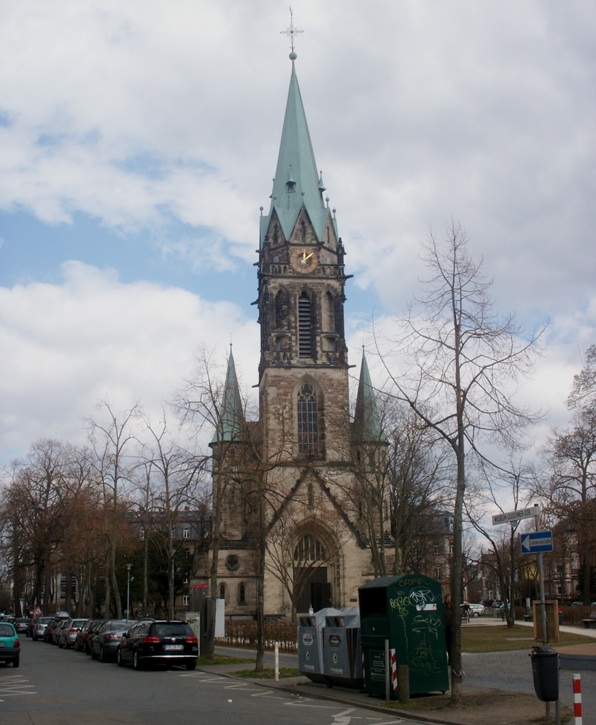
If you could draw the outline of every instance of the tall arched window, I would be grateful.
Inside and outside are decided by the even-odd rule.
[[[304,290],[298,298],[298,336],[299,358],[313,358],[312,314],[312,301],[310,295]]]
[[[318,420],[317,397],[312,385],[304,384],[298,391],[297,411],[298,425],[298,452],[304,454],[310,454],[314,456],[318,455],[319,429]]]
[[[246,603],[246,588],[244,583],[240,583],[238,587],[238,604],[241,605],[245,605]]]
[[[219,598],[225,600],[226,596],[226,589],[225,584],[221,584],[219,588]]]

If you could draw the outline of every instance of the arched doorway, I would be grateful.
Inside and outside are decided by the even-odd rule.
[[[312,605],[314,611],[324,608],[334,606],[337,599],[337,594],[334,590],[334,584],[337,580],[338,562],[338,548],[332,537],[321,531],[309,530],[298,536],[293,552],[293,577],[294,605],[297,613],[307,612]]]

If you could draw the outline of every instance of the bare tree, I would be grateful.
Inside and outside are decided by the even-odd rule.
[[[172,440],[168,429],[167,416],[164,409],[159,425],[155,426],[146,418],[146,425],[151,442],[141,447],[144,461],[149,465],[144,469],[149,472],[149,477],[158,477],[153,492],[153,502],[158,504],[161,510],[160,521],[160,529],[165,532],[165,548],[168,565],[168,617],[175,618],[175,572],[177,547],[174,533],[181,508],[192,505],[195,500],[195,496],[204,467],[204,457],[199,457],[183,448]]]
[[[396,397],[406,403],[427,427],[432,429],[451,451],[455,461],[454,501],[453,564],[451,570],[451,588],[453,615],[451,658],[453,703],[462,698],[460,606],[462,582],[463,511],[468,457],[473,454],[485,457],[489,454],[480,449],[481,443],[517,445],[521,428],[535,419],[530,413],[514,403],[512,385],[529,369],[539,333],[524,339],[520,328],[511,317],[501,319],[494,313],[488,294],[490,283],[481,273],[481,266],[471,260],[466,233],[459,225],[451,224],[446,244],[441,247],[433,234],[424,248],[424,261],[431,274],[423,284],[425,292],[402,323],[395,344],[400,353],[409,358],[412,366],[402,375],[395,374],[387,362],[386,368],[395,387]]]
[[[104,420],[88,420],[90,444],[93,456],[93,463],[101,488],[105,514],[106,556],[107,571],[105,607],[107,615],[113,602],[116,618],[122,618],[122,605],[117,576],[117,555],[120,537],[120,529],[126,502],[123,498],[125,488],[135,464],[128,456],[129,447],[136,442],[136,433],[134,425],[140,415],[140,406],[136,405],[122,413],[115,412],[108,400],[103,400],[97,406]]]
[[[488,475],[484,484],[477,493],[480,504],[475,511],[468,501],[466,505],[466,512],[474,528],[489,542],[490,548],[487,556],[479,563],[493,569],[499,584],[499,589],[505,599],[504,612],[508,628],[513,627],[515,622],[515,585],[519,573],[526,567],[527,558],[521,554],[517,534],[521,520],[512,521],[509,526],[501,525],[495,530],[487,526],[483,513],[488,505],[503,512],[502,505],[498,502],[502,499],[503,491],[507,487],[508,499],[513,501],[513,510],[524,509],[529,506],[536,487],[536,480],[532,469],[512,461],[506,471],[488,469]]]

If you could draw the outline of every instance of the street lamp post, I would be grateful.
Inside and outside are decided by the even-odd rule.
[[[131,563],[126,564],[127,572],[127,599],[126,618],[130,620],[130,581],[131,577],[130,577],[132,565]]]

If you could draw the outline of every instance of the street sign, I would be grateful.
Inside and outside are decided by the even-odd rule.
[[[529,508],[513,511],[496,515],[493,515],[492,520],[493,525],[514,522],[523,519],[540,515],[541,511],[540,505],[536,504]]]
[[[553,552],[553,546],[552,531],[542,531],[540,532],[533,532],[522,534],[520,536],[521,552],[525,554],[545,552]]]

